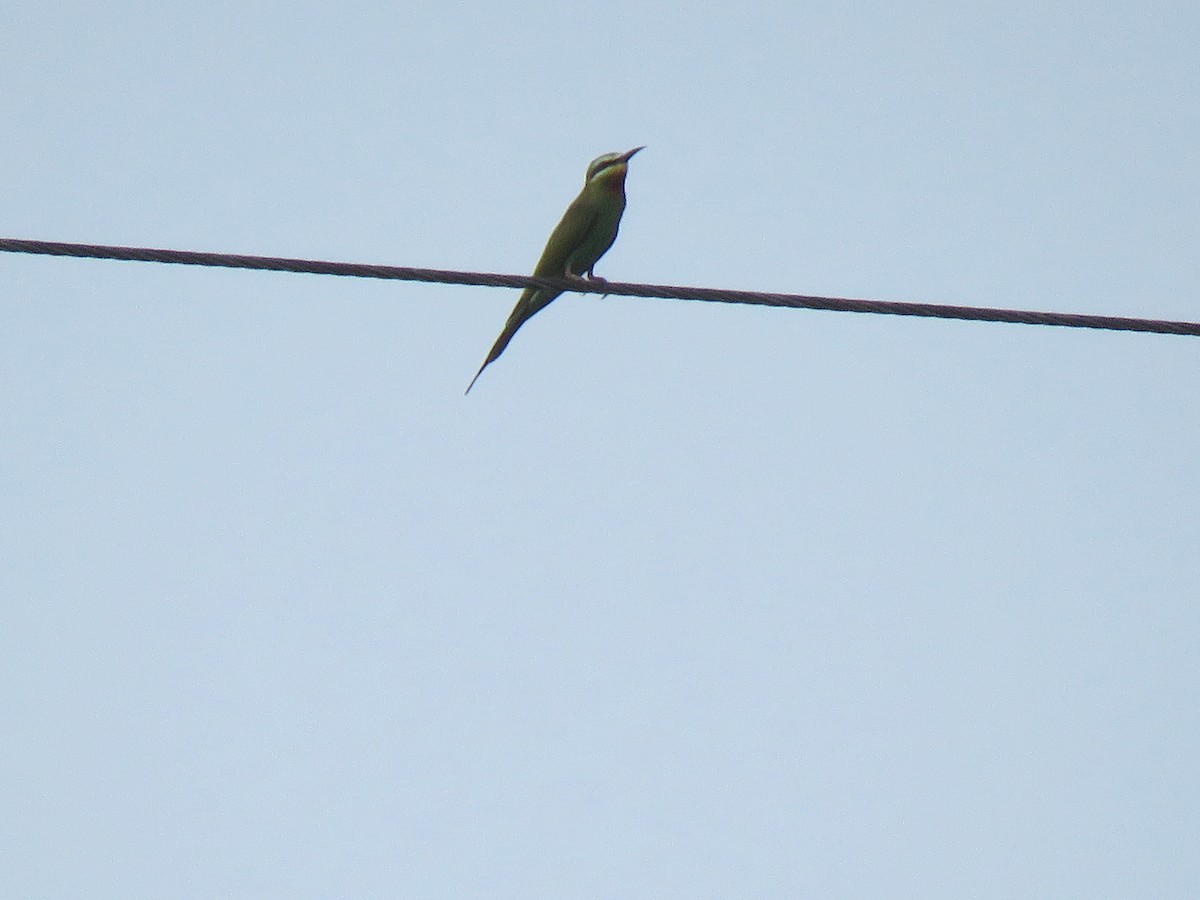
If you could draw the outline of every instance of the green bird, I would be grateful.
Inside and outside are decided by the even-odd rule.
[[[566,211],[551,235],[533,273],[535,277],[569,277],[603,281],[593,274],[593,267],[615,241],[626,202],[624,186],[629,160],[644,147],[637,147],[624,153],[609,153],[596,158],[588,166],[583,189]],[[521,326],[560,295],[561,291],[530,286],[524,290],[483,364],[466,389],[467,394],[485,368],[498,358]]]

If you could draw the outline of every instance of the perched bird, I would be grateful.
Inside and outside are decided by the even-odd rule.
[[[644,147],[638,147],[624,153],[609,153],[596,158],[588,167],[582,191],[570,205],[551,235],[532,275],[545,277],[561,276],[599,280],[593,273],[594,266],[615,241],[626,201],[624,186],[629,160]],[[516,332],[527,320],[554,300],[562,291],[530,287],[524,290],[498,338],[465,393],[469,391],[485,368],[500,356]]]

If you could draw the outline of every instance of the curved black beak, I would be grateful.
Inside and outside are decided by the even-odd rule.
[[[632,149],[622,155],[621,160],[626,162],[630,159],[637,153],[645,148],[645,146],[640,146]]]

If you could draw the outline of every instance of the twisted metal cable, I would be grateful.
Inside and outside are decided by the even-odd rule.
[[[1200,323],[1138,318],[961,306],[720,289],[512,275],[203,252],[40,241],[0,238],[0,251],[20,253],[233,268],[451,284],[522,288],[533,286],[580,292],[662,299],[707,301],[779,307],[952,319],[1195,336],[1200,336]]]

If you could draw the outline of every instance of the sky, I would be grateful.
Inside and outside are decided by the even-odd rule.
[[[15,897],[1193,897],[1200,893],[1200,342],[1193,338],[566,294],[528,323],[466,398],[462,395],[518,296],[511,290],[1,254],[0,274],[0,878]],[[528,273],[594,156],[648,145],[631,163],[622,233],[596,273],[617,280],[1200,321],[1199,8],[1187,3],[308,3],[14,5],[0,26],[0,236],[513,273]]]

